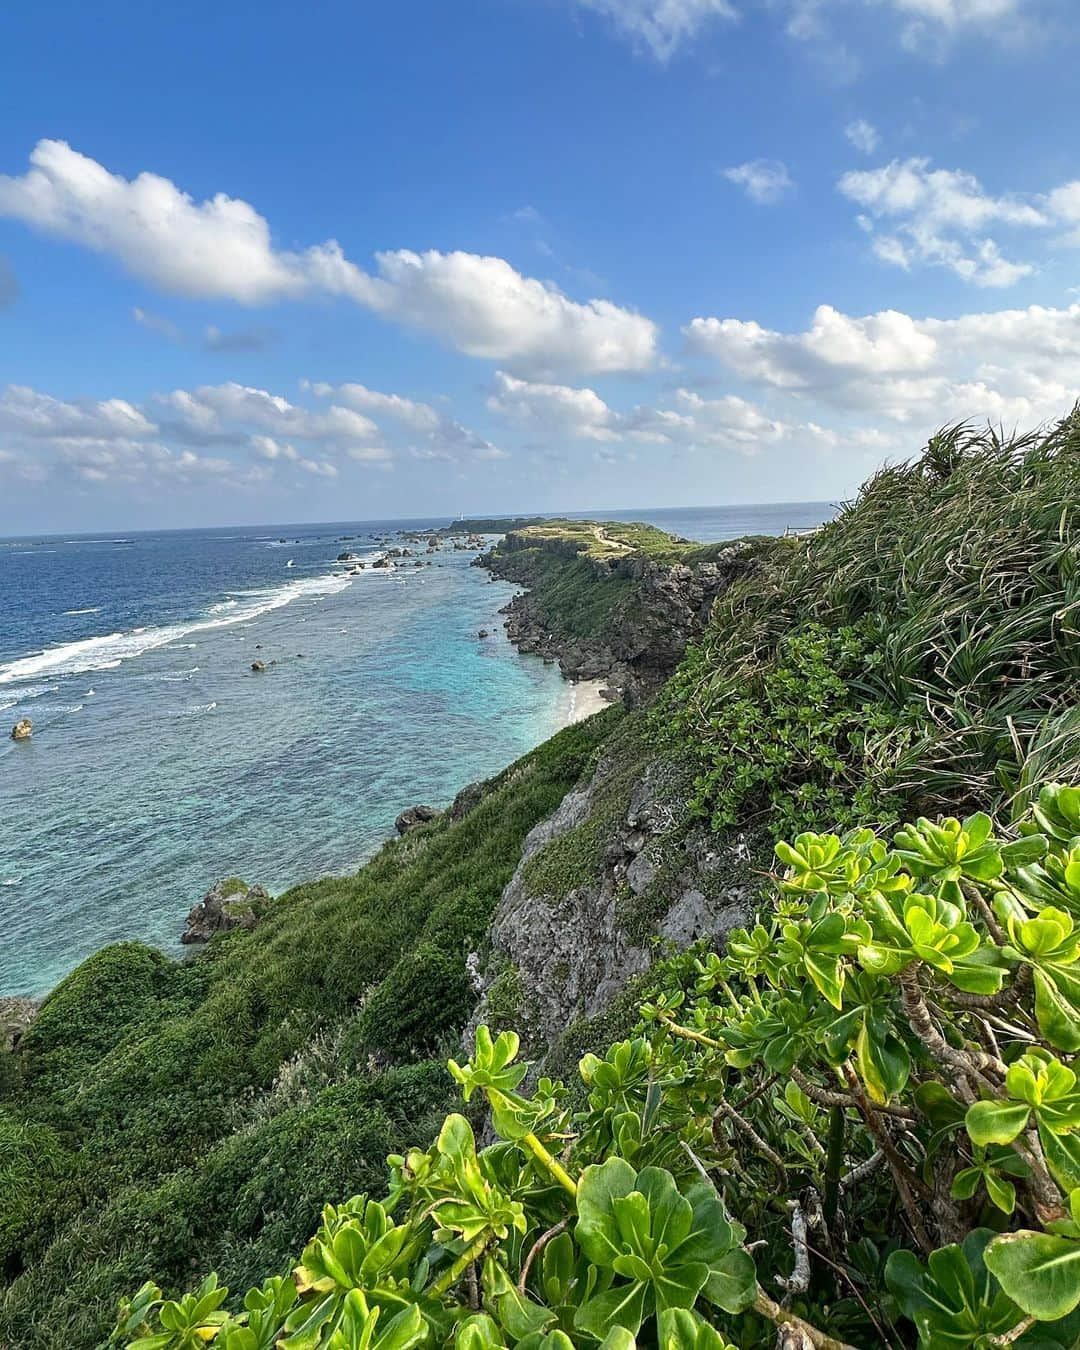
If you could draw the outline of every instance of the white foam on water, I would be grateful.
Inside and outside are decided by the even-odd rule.
[[[59,689],[59,685],[47,685],[29,686],[24,689],[12,690],[7,693],[2,708],[6,709],[50,693],[56,693]]]
[[[248,603],[238,603],[223,614],[218,608],[216,616],[155,627],[144,627],[84,639],[46,649],[0,666],[0,686],[43,675],[62,675],[113,668],[148,651],[167,646],[190,634],[226,627],[284,606],[303,596],[331,594],[347,588],[355,578],[338,575],[325,576],[292,582],[280,587],[247,593]],[[206,613],[215,613],[213,605]]]
[[[64,616],[73,616],[97,613],[100,612],[101,607],[91,607],[87,608],[74,609],[62,612]]]
[[[176,710],[176,715],[187,717],[199,716],[213,711],[218,705],[216,700],[204,705],[197,705],[190,707]]]
[[[0,885],[7,887],[13,886],[18,884],[22,881],[22,876],[4,879],[4,880],[0,881]]]
[[[199,669],[197,665],[187,670],[178,672],[155,672],[142,675],[137,678],[155,682],[180,682],[189,681]]]

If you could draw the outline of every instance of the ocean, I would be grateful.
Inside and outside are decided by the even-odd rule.
[[[353,577],[335,560],[342,550],[373,560],[385,534],[443,523],[423,520],[0,539],[0,995],[41,995],[103,943],[134,937],[175,953],[186,913],[215,879],[237,874],[276,893],[299,881],[356,869],[391,831],[396,813],[417,801],[443,807],[468,782],[493,774],[570,720],[573,692],[553,667],[508,645],[498,612],[515,590],[470,564],[474,554],[441,550],[428,568],[368,569]],[[643,520],[701,542],[811,526],[833,514],[828,503],[581,514]],[[16,744],[7,733],[22,716],[33,720],[33,739]]]

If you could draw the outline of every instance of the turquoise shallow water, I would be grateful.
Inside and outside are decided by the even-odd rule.
[[[40,994],[103,943],[133,936],[175,951],[185,914],[213,880],[234,873],[278,891],[300,880],[355,869],[392,830],[395,814],[414,801],[443,805],[466,783],[498,771],[565,722],[570,693],[554,667],[516,653],[505,640],[498,611],[514,590],[470,565],[472,554],[442,551],[433,567],[345,576],[333,560],[342,548],[373,556],[382,527],[368,524],[177,532],[95,538],[0,541],[0,992]],[[751,525],[727,512],[661,513],[656,523],[702,539],[820,521],[827,507],[759,508]],[[16,745],[6,731],[22,715],[34,721],[33,740]],[[255,658],[279,663],[260,676],[249,669]]]

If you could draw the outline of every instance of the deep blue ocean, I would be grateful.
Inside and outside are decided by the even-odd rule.
[[[443,523],[431,519],[0,540],[0,994],[42,994],[104,942],[136,937],[174,952],[186,913],[215,879],[235,873],[276,893],[297,881],[355,869],[392,830],[395,814],[415,801],[444,806],[462,785],[498,771],[569,720],[573,695],[554,667],[516,652],[505,639],[498,612],[515,590],[469,565],[474,554],[442,550],[431,567],[371,570],[350,577],[335,559],[343,549],[374,558],[387,532]],[[647,521],[701,542],[813,525],[833,514],[830,505],[818,504],[588,514]],[[33,719],[33,739],[16,744],[7,733],[22,716]],[[250,670],[255,659],[276,663],[261,675]]]

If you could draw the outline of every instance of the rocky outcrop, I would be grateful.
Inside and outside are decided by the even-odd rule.
[[[530,589],[512,599],[502,611],[508,636],[518,649],[558,663],[564,676],[574,680],[604,679],[631,704],[642,703],[671,675],[689,644],[703,634],[715,601],[738,579],[759,565],[760,543],[750,541],[731,544],[708,561],[660,563],[639,552],[628,552],[624,557],[587,559],[596,583],[619,579],[625,592],[613,605],[612,617],[592,636],[581,636],[560,624],[558,612],[544,602],[544,597]],[[524,558],[524,549],[537,549],[536,537],[508,534],[499,546],[475,560],[499,578],[530,586],[530,569]],[[539,545],[542,551],[582,568],[580,539],[546,536]]]
[[[249,886],[238,878],[233,877],[215,883],[189,912],[180,941],[185,945],[203,943],[217,934],[239,927],[247,929],[255,928],[263,906],[271,901],[269,893],[260,885]]]
[[[428,805],[416,804],[402,811],[395,819],[395,828],[399,835],[404,835],[413,830],[438,818],[442,814],[439,810]]]
[[[0,997],[0,1052],[12,1052],[17,1049],[24,1034],[40,1007],[40,1001],[23,997]]]
[[[657,940],[681,949],[703,938],[719,945],[728,931],[747,922],[756,886],[755,872],[742,837],[721,839],[691,817],[687,805],[689,783],[680,771],[657,759],[627,776],[622,753],[616,748],[603,759],[588,782],[568,794],[553,815],[528,834],[518,868],[503,892],[490,929],[491,953],[476,978],[482,996],[466,1035],[466,1044],[476,1025],[489,1019],[510,971],[519,1002],[512,1014],[531,1054],[542,1054],[576,1021],[601,1013],[631,977],[647,969],[657,957]],[[596,853],[578,876],[567,876],[567,858],[579,855],[586,839]]]
[[[16,741],[23,741],[28,740],[32,737],[33,729],[31,718],[24,718],[16,722],[10,734],[11,738]]]

